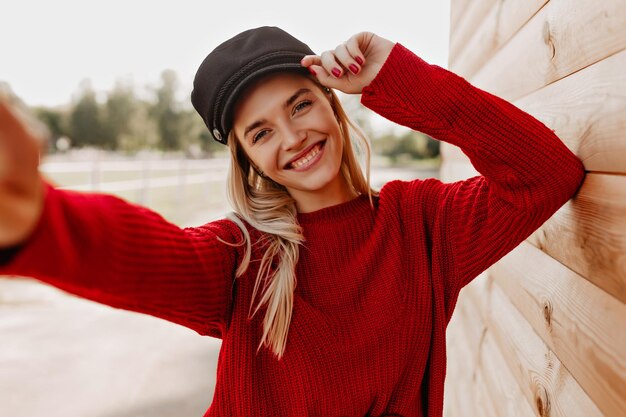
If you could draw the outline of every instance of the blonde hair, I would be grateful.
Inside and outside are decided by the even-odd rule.
[[[238,225],[243,235],[243,240],[238,244],[245,245],[244,257],[236,272],[236,278],[242,276],[251,264],[252,246],[249,232],[242,220],[262,233],[261,241],[257,243],[266,246],[265,251],[261,259],[253,291],[249,314],[252,318],[264,304],[267,308],[263,323],[263,333],[257,352],[263,346],[268,347],[280,361],[285,351],[287,336],[292,315],[294,291],[296,286],[295,270],[299,257],[299,247],[305,240],[297,220],[297,213],[295,201],[288,192],[285,187],[258,173],[253,167],[241,146],[232,129],[227,142],[231,152],[231,162],[228,177],[228,196],[234,212],[227,216]],[[341,173],[357,195],[367,194],[372,204],[372,197],[378,193],[370,187],[370,166],[371,148],[367,139],[360,129],[350,120],[342,107],[334,91],[325,89],[316,82],[320,88],[329,94],[330,102],[338,120],[343,141],[343,149]],[[356,157],[355,151],[364,153],[365,158],[365,177]],[[253,312],[251,311],[260,287],[262,295]],[[353,144],[351,132],[355,140]]]

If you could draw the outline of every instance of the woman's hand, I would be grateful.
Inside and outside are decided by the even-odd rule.
[[[324,86],[337,89],[346,93],[360,94],[364,87],[368,86],[378,73],[389,55],[395,44],[370,32],[361,32],[351,37],[345,42],[341,44],[334,49],[323,52],[320,56],[316,55],[308,55],[302,59],[301,64],[309,69]]]
[[[41,145],[36,135],[17,114],[17,110],[11,107],[1,95],[0,97],[0,248],[6,248],[22,243],[34,229],[43,209],[44,192],[42,182],[38,172],[38,168]]]

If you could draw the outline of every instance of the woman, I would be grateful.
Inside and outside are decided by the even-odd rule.
[[[4,260],[0,273],[32,276],[76,294],[112,306],[150,314],[190,327],[201,334],[222,338],[214,399],[205,416],[441,416],[446,363],[445,330],[461,288],[532,233],[576,192],[585,174],[581,163],[546,126],[509,103],[476,88],[449,71],[427,63],[403,47],[370,33],[359,33],[335,49],[317,56],[304,44],[280,29],[263,27],[244,32],[218,46],[199,67],[191,100],[214,136],[232,150],[229,190],[236,215],[183,231],[150,211],[110,196],[56,190],[38,178],[34,141],[4,106],[0,108],[0,135],[5,154],[28,168],[3,171],[0,186],[0,239]],[[361,103],[389,119],[461,147],[482,175],[447,185],[435,179],[389,182],[377,193],[371,190],[355,159],[350,134],[353,130],[332,89],[362,94]]]

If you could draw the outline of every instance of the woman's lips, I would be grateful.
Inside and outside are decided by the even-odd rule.
[[[305,170],[314,164],[322,155],[324,146],[326,141],[322,141],[315,144],[303,155],[297,159],[287,164],[287,169],[292,169],[297,171],[301,171]]]

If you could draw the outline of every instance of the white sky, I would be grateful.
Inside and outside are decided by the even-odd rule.
[[[334,47],[359,31],[368,30],[404,45],[429,62],[447,68],[449,20],[449,1],[406,0],[358,1],[332,0],[293,1],[279,0],[253,1],[219,0],[110,0],[106,1],[72,0],[27,0],[11,1],[4,0],[0,22],[0,81],[8,82],[16,94],[29,105],[56,105],[68,103],[83,79],[90,79],[95,90],[108,90],[120,78],[131,79],[138,88],[157,84],[162,70],[170,68],[178,73],[182,88],[188,95],[197,66],[216,45],[242,31],[254,27],[266,25],[278,26],[305,42],[317,53]]]

